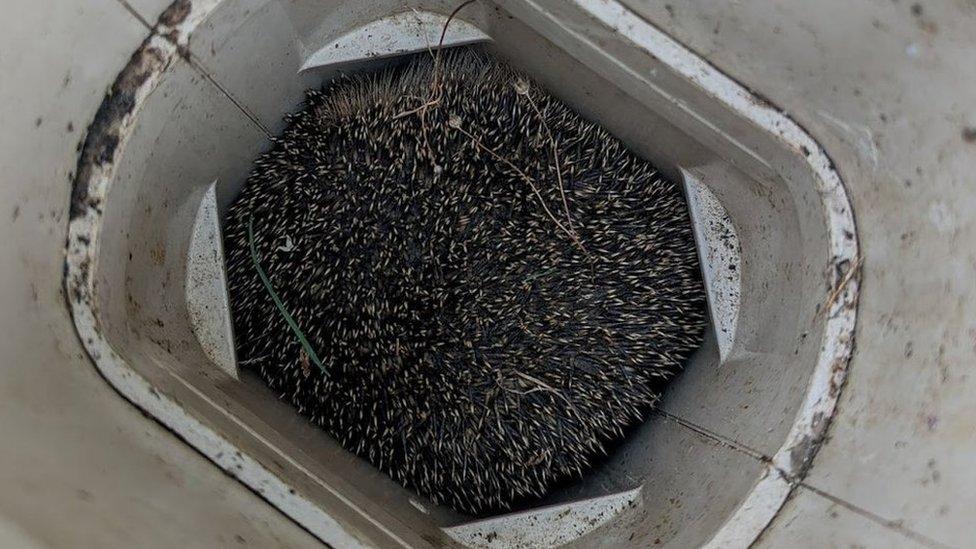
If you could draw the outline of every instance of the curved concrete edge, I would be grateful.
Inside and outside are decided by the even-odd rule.
[[[834,412],[846,377],[848,363],[853,350],[859,282],[860,257],[852,208],[841,178],[823,148],[791,118],[619,3],[605,0],[572,0],[572,4],[634,45],[652,55],[739,115],[775,136],[805,161],[814,177],[827,225],[830,256],[826,271],[830,286],[822,314],[826,315],[824,332],[817,361],[803,401],[786,441],[772,458],[770,465],[749,495],[706,546],[711,547],[746,547],[755,541],[775,516],[798,482],[806,473],[822,441]]]
[[[447,16],[422,10],[414,10],[396,13],[360,26],[325,44],[306,59],[299,72],[369,59],[379,59],[427,51],[440,47],[444,48],[491,41],[489,37],[476,26],[459,18],[454,19],[444,37],[443,43],[439,43],[441,33],[447,21]]]
[[[76,330],[87,352],[106,381],[126,399],[168,428],[227,473],[244,484],[321,540],[338,547],[369,547],[366,543],[256,460],[239,450],[233,443],[186,411],[179,402],[157,391],[147,379],[131,368],[102,335],[94,298],[96,292],[94,276],[98,255],[102,210],[101,206],[110,189],[116,161],[121,157],[134,122],[145,100],[156,88],[165,72],[182,54],[186,36],[216,4],[214,0],[192,4],[185,0],[178,0],[160,16],[159,22],[121,72],[100,106],[89,129],[80,158],[72,195],[67,243],[64,284]]]
[[[774,466],[768,465],[764,468],[762,476],[756,485],[736,510],[726,521],[721,528],[703,547],[707,549],[749,548],[771,521],[793,490],[793,484]]]
[[[530,512],[513,513],[442,529],[453,539],[469,547],[481,549],[500,547],[561,547],[586,535],[615,519],[622,513],[640,507],[642,486],[634,489],[594,498],[535,509]],[[545,528],[539,528],[539,524],[545,524]]]
[[[101,205],[109,189],[116,159],[120,158],[137,112],[171,63],[186,50],[187,36],[209,13],[219,0],[177,0],[161,17],[158,24],[121,73],[93,121],[80,158],[72,196],[66,259],[65,286],[77,332],[99,371],[121,395],[162,423],[224,470],[235,477],[323,541],[342,547],[364,547],[364,543],[311,501],[301,495],[257,461],[238,450],[232,443],[185,411],[177,401],[157,392],[145,378],[130,367],[102,336],[94,304],[95,281],[92,275],[98,255]],[[809,466],[820,445],[836,407],[853,347],[860,264],[853,214],[843,183],[824,150],[793,120],[618,3],[599,0],[572,0],[572,4],[618,32],[622,37],[667,63],[671,68],[745,118],[775,135],[805,160],[814,174],[829,230],[831,298],[826,304],[826,323],[820,354],[804,400],[788,437],[753,490],[710,541],[708,547],[749,546],[769,524]]]
[[[741,285],[741,245],[734,224],[716,196],[691,172],[683,168],[679,168],[691,217],[712,326],[719,350],[719,367],[725,363],[733,346],[740,307]]]
[[[198,206],[191,233],[187,257],[185,281],[185,301],[189,323],[195,337],[203,350],[214,366],[236,380],[241,379],[236,356],[225,269],[225,257],[216,194],[216,180],[207,187]]]

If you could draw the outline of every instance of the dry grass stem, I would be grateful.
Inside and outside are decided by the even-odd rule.
[[[573,225],[567,198],[566,197],[557,143],[553,135],[546,119],[531,96],[529,84],[525,80],[520,80],[515,83],[516,92],[520,95],[525,97],[541,122],[548,136],[556,172],[558,185],[566,216],[569,229],[575,234],[576,231]]]
[[[845,274],[828,296],[824,306],[818,313],[826,315],[849,283],[860,270],[863,262],[863,256],[859,256],[853,260],[851,265]]]
[[[513,163],[482,143],[478,138],[463,128],[459,117],[452,114],[449,118],[448,125],[460,132],[471,140],[476,146],[507,166],[514,171],[528,184],[540,203],[546,213],[559,229],[565,233],[584,253],[588,255],[587,251],[575,233],[562,224],[549,208],[534,181],[521,169]]]

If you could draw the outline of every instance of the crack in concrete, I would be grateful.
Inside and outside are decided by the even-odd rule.
[[[263,133],[270,139],[274,137],[270,131],[247,107],[225,88],[189,49],[178,41],[179,35],[172,32],[159,32],[169,8],[160,16],[160,22],[153,26],[126,0],[116,0],[125,10],[150,32],[150,37],[157,36],[166,40],[176,47],[180,58],[186,62],[199,74],[215,87],[219,94],[223,96],[228,100]]]
[[[748,456],[775,471],[795,488],[799,487],[841,506],[850,511],[885,528],[932,549],[951,549],[951,547],[905,526],[902,519],[892,520],[886,518],[860,506],[812,485],[805,481],[806,471],[800,476],[790,474],[774,464],[771,457],[757,450],[675,415],[656,408],[653,413],[705,438]],[[762,538],[761,534],[757,540]]]

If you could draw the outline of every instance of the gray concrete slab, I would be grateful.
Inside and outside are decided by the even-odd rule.
[[[878,524],[841,505],[836,504],[809,491],[801,489],[783,506],[780,513],[754,545],[756,549],[792,548],[799,549],[813,548],[852,549],[882,548],[887,549],[919,549],[926,546]]]

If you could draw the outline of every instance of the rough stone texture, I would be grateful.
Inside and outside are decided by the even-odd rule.
[[[295,547],[317,545],[312,537],[122,399],[100,377],[78,343],[62,296],[63,254],[72,173],[77,163],[77,146],[108,86],[148,31],[115,0],[41,1],[17,0],[4,8],[8,15],[0,25],[0,106],[0,174],[0,289],[0,441],[0,545],[62,547]]]
[[[976,161],[976,65],[972,61],[976,7],[972,2],[921,2],[878,0],[857,6],[840,0],[718,3],[628,0],[644,17],[786,110],[825,146],[845,180],[855,209],[864,260],[856,349],[837,415],[807,479],[812,485],[939,542],[961,547],[971,544],[976,485],[971,456],[976,455],[976,369],[976,249],[976,181],[973,174]],[[784,515],[772,525],[774,530],[792,528]]]

